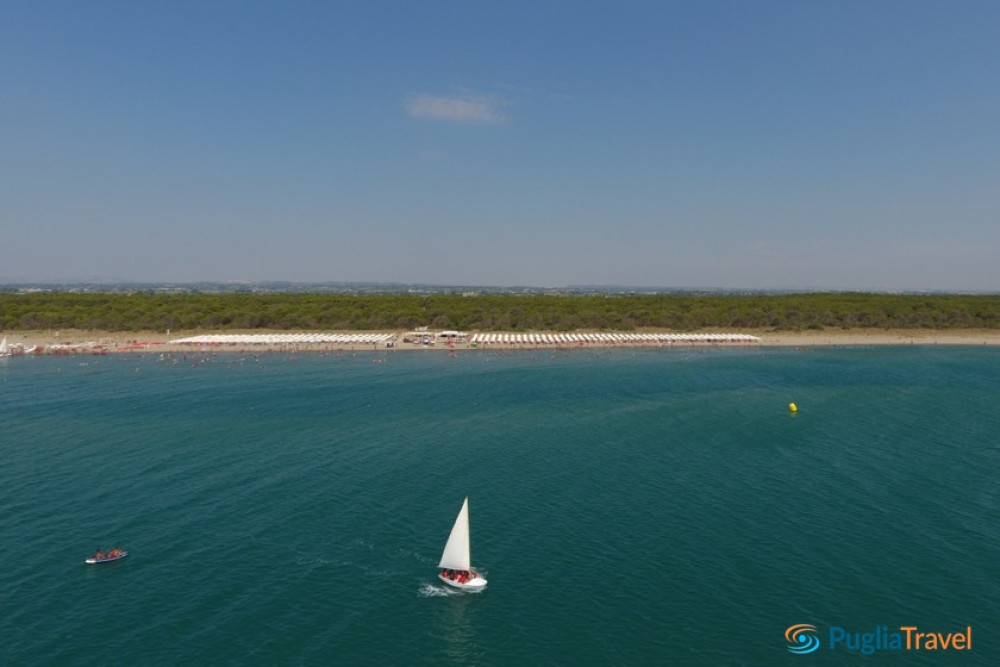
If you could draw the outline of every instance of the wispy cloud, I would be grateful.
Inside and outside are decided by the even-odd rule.
[[[495,96],[472,93],[462,93],[460,94],[440,96],[421,94],[410,95],[404,102],[404,106],[411,117],[424,119],[467,124],[500,124],[508,119],[501,109],[508,104],[504,99]]]

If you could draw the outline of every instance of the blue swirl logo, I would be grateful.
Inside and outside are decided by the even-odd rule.
[[[785,632],[785,637],[789,644],[788,648],[789,652],[796,654],[807,654],[816,651],[820,645],[820,641],[817,635],[817,631],[815,626],[810,624],[796,624],[787,628]]]

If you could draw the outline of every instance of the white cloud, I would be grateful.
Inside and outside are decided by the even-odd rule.
[[[412,95],[404,101],[404,105],[410,116],[416,118],[471,124],[498,124],[507,121],[507,116],[500,110],[508,103],[500,97],[470,93],[449,96],[439,96],[420,94]]]

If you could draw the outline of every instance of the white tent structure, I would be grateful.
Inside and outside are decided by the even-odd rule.
[[[385,333],[342,334],[306,333],[296,334],[209,334],[171,340],[170,344],[205,346],[248,346],[259,345],[270,346],[281,345],[368,344],[375,345],[395,340],[395,334]]]

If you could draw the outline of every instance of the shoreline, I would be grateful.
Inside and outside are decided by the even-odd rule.
[[[298,342],[186,343],[177,341],[197,336],[238,335],[258,337],[288,335],[289,331],[165,332],[120,332],[73,330],[59,331],[16,331],[0,332],[0,338],[6,338],[11,355],[34,354],[50,355],[69,354],[181,353],[212,352],[249,352],[272,353],[320,351],[328,352],[424,350],[460,351],[493,351],[527,349],[577,349],[695,347],[848,347],[930,345],[1000,346],[1000,330],[971,329],[967,330],[852,330],[772,331],[750,330],[705,333],[722,333],[742,337],[753,336],[758,340],[720,341],[716,340],[640,341],[635,340],[556,342],[532,341],[479,344],[468,340],[451,343],[441,342],[432,345],[410,342],[404,332],[338,332],[346,342]],[[378,337],[378,342],[363,342],[352,339],[365,335]],[[623,338],[634,336],[635,332],[621,333]],[[553,332],[533,332],[552,336]],[[666,332],[642,332],[662,335]],[[700,332],[690,336],[706,335]]]

